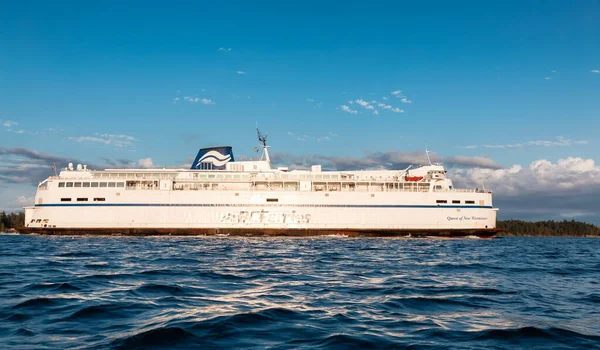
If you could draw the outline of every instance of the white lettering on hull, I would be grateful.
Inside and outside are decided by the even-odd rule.
[[[268,224],[303,224],[310,223],[311,214],[303,214],[294,212],[276,212],[270,213],[269,211],[241,211],[237,214],[233,213],[227,213],[222,216],[221,223],[237,223]]]
[[[456,217],[448,216],[447,219],[449,221],[484,221],[489,219],[486,217],[468,216],[464,216]]]

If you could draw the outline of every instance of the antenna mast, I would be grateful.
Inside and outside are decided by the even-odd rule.
[[[428,150],[427,145],[425,151],[427,159],[427,160],[430,166],[432,165],[432,163],[430,159],[429,153],[432,153]]]
[[[261,160],[265,160],[269,162],[270,162],[270,158],[267,150],[269,147],[266,143],[267,138],[267,134],[265,134],[263,135],[257,127],[258,141],[262,144],[263,152],[261,158]]]

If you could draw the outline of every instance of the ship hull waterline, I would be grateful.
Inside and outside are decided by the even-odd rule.
[[[259,237],[263,236],[278,237],[299,237],[341,235],[352,237],[429,237],[452,238],[470,237],[491,238],[503,230],[498,228],[482,229],[368,229],[284,229],[230,228],[179,228],[175,229],[163,228],[45,228],[21,227],[17,231],[22,234],[63,235],[107,235],[140,236],[222,236],[254,236]]]

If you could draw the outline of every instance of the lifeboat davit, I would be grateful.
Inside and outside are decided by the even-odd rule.
[[[407,181],[420,181],[424,178],[421,176],[406,176],[405,179]]]

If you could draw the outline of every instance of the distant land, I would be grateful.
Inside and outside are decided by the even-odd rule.
[[[531,222],[519,220],[497,220],[497,227],[506,230],[497,236],[560,236],[583,237],[600,237],[600,228],[592,224],[573,220],[555,221],[551,220],[547,221],[543,221]],[[16,228],[24,225],[24,212],[12,213],[7,213],[3,210],[0,214],[0,232],[7,232],[12,231]]]

